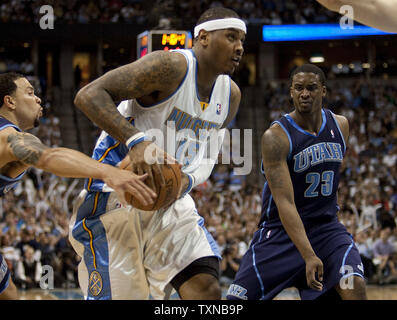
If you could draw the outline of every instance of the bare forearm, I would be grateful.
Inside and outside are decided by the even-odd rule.
[[[98,126],[110,135],[122,143],[126,142],[128,138],[129,138],[140,131],[130,124],[117,110],[116,106],[111,97],[106,91],[98,88],[89,86],[89,87],[81,89],[77,95],[74,102],[77,107],[92,121]]]
[[[42,144],[38,138],[28,133],[13,132],[7,136],[7,140],[11,161],[18,161],[28,166],[36,167],[60,176],[67,177],[82,178],[89,177],[102,179],[103,169],[103,165],[80,152],[71,149],[63,148],[50,148]],[[110,165],[108,169],[112,170],[113,169]]]
[[[304,226],[300,217],[296,209],[292,206],[287,207],[279,209],[279,213],[280,219],[285,229],[291,240],[294,244],[300,253],[304,260],[311,256],[315,255],[314,251],[308,239]]]
[[[114,169],[109,166],[102,164],[80,152],[71,149],[63,148],[48,148],[42,152],[35,166],[36,167],[59,176],[73,178],[86,178],[103,179],[105,170]],[[108,168],[104,168],[105,165]]]
[[[306,234],[303,224],[295,205],[294,200],[294,193],[289,171],[286,160],[289,150],[289,143],[284,133],[280,132],[281,128],[275,126],[265,132],[262,138],[262,150],[263,166],[265,175],[278,210],[280,219],[287,233],[304,259],[314,253]]]

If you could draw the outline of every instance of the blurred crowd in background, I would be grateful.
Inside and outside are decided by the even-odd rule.
[[[175,28],[187,23],[194,24],[202,13],[208,8],[220,6],[232,8],[249,24],[266,24],[270,25],[285,24],[299,24],[335,22],[338,15],[325,9],[314,1],[294,0],[194,0],[187,1],[181,0],[159,0],[149,1],[147,6],[143,0],[62,0],[10,0],[2,2],[0,6],[0,23],[38,23],[40,18],[40,8],[45,5],[50,5],[53,9],[56,23],[132,23],[149,27],[155,27],[159,25]]]

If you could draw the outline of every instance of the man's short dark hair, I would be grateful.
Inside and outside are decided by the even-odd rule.
[[[0,109],[3,105],[4,97],[12,94],[16,91],[17,87],[15,81],[19,79],[20,78],[24,78],[24,76],[18,73],[13,72],[10,72],[6,73],[0,74]]]
[[[318,75],[321,83],[323,85],[327,84],[326,83],[326,78],[324,73],[320,68],[315,65],[311,64],[303,64],[302,66],[298,67],[292,71],[290,79],[292,84],[293,78],[296,74],[303,72],[304,73],[313,73]]]
[[[230,9],[223,7],[215,7],[207,10],[200,16],[196,24],[197,25],[198,25],[205,22],[218,19],[229,18],[240,18],[240,17],[236,12],[231,9]]]

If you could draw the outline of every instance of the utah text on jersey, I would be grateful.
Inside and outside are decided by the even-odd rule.
[[[314,166],[324,162],[343,162],[343,157],[342,146],[338,143],[323,142],[311,146],[294,155],[294,172],[301,172],[307,170],[310,166]]]

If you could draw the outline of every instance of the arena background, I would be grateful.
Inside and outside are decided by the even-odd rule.
[[[226,261],[228,255],[237,261],[247,248],[260,216],[261,204],[261,191],[264,179],[259,170],[260,158],[260,138],[271,122],[291,109],[289,94],[289,73],[295,66],[314,61],[327,73],[328,91],[324,106],[349,118],[351,134],[338,195],[340,208],[339,219],[353,235],[364,260],[369,299],[395,299],[397,295],[395,269],[377,270],[378,262],[373,250],[382,227],[389,225],[394,229],[389,239],[397,249],[397,235],[395,227],[397,208],[397,127],[397,43],[395,35],[380,35],[339,39],[265,42],[262,38],[262,26],[339,24],[341,16],[324,9],[314,1],[270,0],[180,1],[176,0],[162,1],[124,0],[48,1],[11,0],[0,3],[0,72],[16,71],[25,74],[33,84],[44,108],[44,115],[41,126],[33,131],[46,145],[71,147],[90,155],[100,131],[73,105],[73,99],[78,89],[107,71],[138,59],[137,38],[142,32],[152,30],[177,30],[192,31],[196,20],[205,9],[215,6],[224,6],[236,10],[246,22],[248,27],[244,58],[233,78],[241,87],[242,99],[239,112],[229,129],[240,129],[242,142],[244,129],[252,129],[252,169],[250,175],[234,176],[232,169],[234,165],[218,164],[209,181],[196,188],[192,193],[197,202],[198,211],[205,219],[207,228],[217,240]],[[77,283],[76,267],[79,261],[67,239],[69,219],[74,198],[81,188],[83,180],[65,179],[31,168],[20,185],[0,200],[0,250],[7,260],[22,299],[50,300],[55,299],[83,299]],[[54,289],[40,289],[40,278],[46,266],[51,266],[54,276]],[[40,13],[40,7],[50,5],[55,17],[53,28],[40,28],[40,22],[46,12]],[[298,299],[293,287],[278,295],[277,299]],[[225,291],[234,271],[228,268],[222,272],[222,282]],[[30,273],[20,267],[28,260],[34,261]],[[236,151],[231,144],[223,152]],[[244,143],[239,150],[244,152]]]

